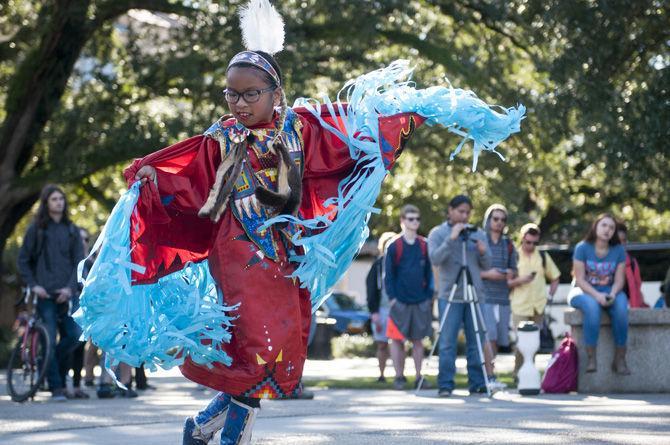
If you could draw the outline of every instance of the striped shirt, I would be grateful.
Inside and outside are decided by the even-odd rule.
[[[517,270],[517,254],[511,241],[506,236],[502,236],[496,244],[487,233],[487,238],[488,245],[492,254],[492,268],[497,269],[503,273],[507,269]],[[508,288],[506,280],[488,280],[484,279],[485,298],[485,302],[489,304],[509,305],[509,295],[510,289]]]

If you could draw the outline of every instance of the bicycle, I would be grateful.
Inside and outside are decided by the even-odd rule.
[[[17,307],[22,301],[29,307],[28,311],[20,314],[17,318],[19,334],[17,343],[10,357],[7,370],[7,390],[13,401],[18,402],[23,402],[33,397],[42,384],[48,366],[50,349],[52,347],[47,330],[37,314],[37,303],[38,297],[27,288],[22,298],[17,301]]]

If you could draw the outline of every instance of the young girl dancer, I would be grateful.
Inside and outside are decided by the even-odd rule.
[[[221,444],[249,442],[260,399],[290,397],[298,390],[306,353],[311,309],[319,306],[350,264],[368,234],[367,223],[382,182],[414,130],[424,122],[443,125],[464,138],[456,152],[471,138],[476,156],[482,150],[492,150],[518,128],[525,109],[521,106],[496,112],[469,91],[440,87],[417,91],[408,80],[411,70],[403,60],[357,79],[345,86],[346,102],[298,100],[292,108],[287,105],[281,69],[272,55],[283,49],[283,21],[267,0],[252,0],[239,16],[246,49],[233,57],[228,66],[225,99],[232,114],[221,118],[205,132],[135,161],[124,173],[131,186],[110,217],[98,247],[100,254],[86,281],[78,320],[86,333],[113,358],[136,366],[144,361],[149,367],[179,365],[187,378],[220,391],[205,410],[185,422],[183,444],[205,444],[221,429]]]

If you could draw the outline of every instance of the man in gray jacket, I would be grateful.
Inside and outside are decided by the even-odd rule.
[[[447,221],[431,230],[428,239],[428,247],[430,259],[434,267],[438,268],[438,304],[441,318],[447,305],[448,298],[462,265],[462,250],[464,242],[466,249],[466,261],[474,287],[479,298],[484,298],[484,290],[480,272],[489,269],[491,264],[491,255],[486,242],[486,234],[481,230],[472,231],[468,223],[473,205],[467,196],[459,195],[450,200]],[[462,303],[464,293],[461,276],[454,299],[455,303],[451,305],[440,337],[439,356],[438,395],[442,397],[449,397],[454,388],[455,363],[457,350],[457,337],[462,323],[464,325],[467,345],[468,386],[471,393],[486,393],[485,381],[477,348],[474,325],[469,305]],[[482,338],[482,344],[487,340]]]

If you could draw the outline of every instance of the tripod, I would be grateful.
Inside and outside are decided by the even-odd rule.
[[[487,396],[491,397],[491,392],[485,364],[481,333],[486,339],[486,330],[478,296],[473,284],[472,276],[467,264],[466,246],[468,239],[468,233],[461,232],[462,244],[462,265],[452,286],[446,307],[441,317],[437,336],[429,354],[428,361],[432,357],[438,344],[449,311],[453,303],[462,304],[468,303],[475,333],[478,354],[485,382]],[[459,282],[462,282],[463,298],[455,301],[455,297]],[[424,377],[422,376],[416,391],[417,395],[423,384]]]

